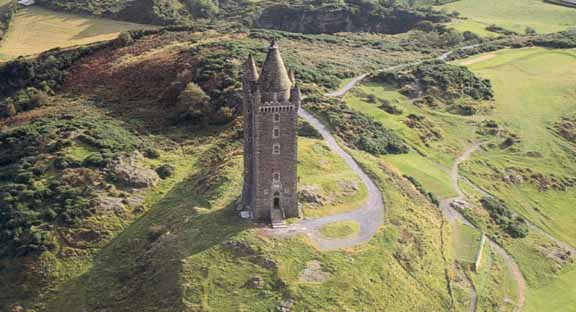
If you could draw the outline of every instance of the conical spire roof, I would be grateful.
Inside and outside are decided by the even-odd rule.
[[[248,58],[244,64],[243,77],[248,81],[257,81],[258,79],[258,71],[253,57],[252,54],[249,54]]]
[[[259,80],[260,89],[264,92],[278,92],[290,90],[292,84],[280,53],[276,42],[272,41],[265,61],[262,70]]]

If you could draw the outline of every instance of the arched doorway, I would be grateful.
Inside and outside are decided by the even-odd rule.
[[[280,192],[276,191],[275,193],[274,191],[272,205],[270,212],[271,219],[273,226],[276,224],[283,222],[285,218],[285,216],[282,209],[281,204]]]
[[[273,201],[273,209],[277,209],[281,210],[280,205],[280,194],[279,192],[275,192],[274,194]]]

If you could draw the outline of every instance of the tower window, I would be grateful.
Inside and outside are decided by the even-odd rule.
[[[277,143],[273,145],[273,154],[280,154],[280,144]]]
[[[273,130],[273,138],[278,138],[280,135],[279,131],[280,131],[278,127],[275,127]]]
[[[280,122],[280,115],[279,113],[275,113],[273,116],[273,121],[276,122]]]
[[[273,182],[280,182],[280,174],[279,172],[275,172],[274,174],[273,172]]]

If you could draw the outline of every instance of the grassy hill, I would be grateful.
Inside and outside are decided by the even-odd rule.
[[[64,48],[72,46],[113,39],[122,32],[151,27],[142,25],[117,21],[106,19],[81,16],[48,10],[38,7],[31,7],[20,10],[15,16],[10,29],[6,34],[0,45],[0,61],[5,61],[21,56],[37,54],[58,47]]]
[[[519,33],[524,33],[527,27],[531,27],[540,33],[550,33],[568,29],[575,26],[576,12],[573,8],[560,6],[552,4],[539,0],[524,0],[520,1],[510,0],[489,0],[485,1],[471,0],[461,0],[441,6],[445,9],[457,11],[468,20],[462,22],[456,21],[456,27],[461,30],[469,30],[473,31],[494,24]]]

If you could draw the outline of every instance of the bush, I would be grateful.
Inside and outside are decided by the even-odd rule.
[[[320,133],[313,127],[308,122],[299,120],[298,123],[298,130],[297,132],[298,136],[311,138],[318,139],[322,139],[322,137]]]
[[[103,157],[101,153],[91,153],[83,162],[83,166],[87,167],[91,167],[98,168],[103,167],[107,164]]]
[[[144,156],[150,159],[156,159],[160,158],[161,155],[159,151],[156,149],[149,148],[144,151]]]
[[[487,209],[491,217],[494,221],[497,224],[507,233],[514,238],[525,238],[528,234],[528,226],[525,220],[510,210],[504,202],[498,199],[491,197],[485,197],[480,200],[484,208]]]
[[[172,165],[166,164],[165,164],[155,169],[159,177],[163,179],[165,179],[174,175],[175,171],[175,169]]]

